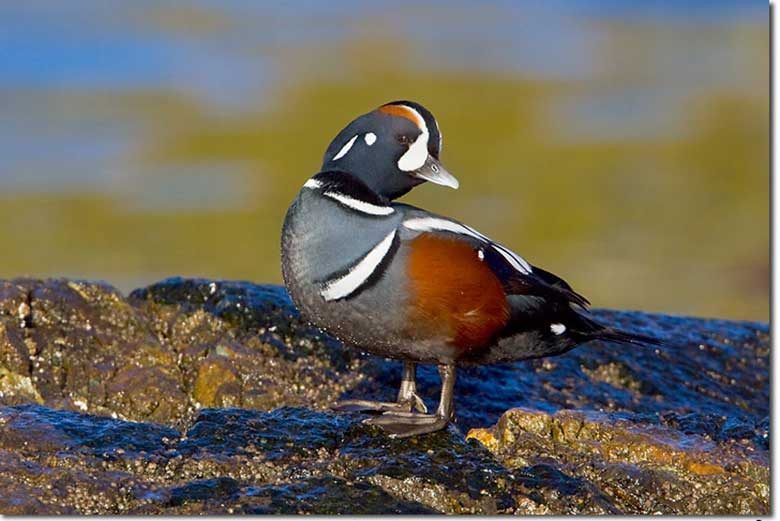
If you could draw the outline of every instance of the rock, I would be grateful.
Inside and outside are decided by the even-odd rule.
[[[580,510],[578,503],[571,504],[566,513],[591,514],[590,506],[607,498],[615,511],[625,514],[683,514],[695,512],[699,515],[746,513],[769,513],[769,453],[735,441],[721,445],[702,435],[688,435],[658,423],[640,423],[614,415],[590,412],[560,411],[554,415],[526,409],[512,409],[503,415],[496,426],[490,429],[474,429],[466,436],[482,442],[507,468],[539,475],[540,468],[549,468],[559,473],[558,479],[565,482],[575,475],[589,484],[574,493],[585,499],[586,510]],[[539,492],[544,495],[554,492],[549,483],[538,482]]]
[[[299,408],[281,408],[269,413],[238,409],[203,409],[185,436],[160,425],[136,423],[28,405],[0,408],[0,459],[5,471],[0,478],[6,492],[0,499],[0,511],[7,514],[56,513],[169,514],[224,513],[313,513],[324,514],[513,513],[516,508],[514,476],[494,460],[493,456],[476,442],[468,442],[452,430],[408,441],[391,440],[352,416],[336,415]]]
[[[662,338],[665,346],[642,348],[595,342],[557,358],[460,369],[456,386],[457,423],[447,431],[410,440],[395,441],[359,422],[364,416],[329,413],[328,406],[341,397],[395,398],[402,364],[358,353],[302,322],[283,288],[245,283],[176,278],[135,291],[127,298],[106,284],[80,281],[23,279],[0,281],[0,464],[0,481],[7,493],[0,500],[1,513],[428,513],[711,513],[759,515],[768,512],[769,330],[767,324],[686,318],[636,312],[594,310],[595,317],[609,324]],[[418,390],[434,407],[440,383],[435,367],[420,366]]]
[[[339,343],[302,323],[283,288],[239,283],[174,279],[135,292],[127,299],[108,285],[81,281],[20,279],[0,282],[0,335],[0,404],[41,403],[56,407],[138,421],[152,421],[184,429],[201,407],[245,407],[268,410],[285,405],[324,409],[361,378],[357,354],[343,349]]]

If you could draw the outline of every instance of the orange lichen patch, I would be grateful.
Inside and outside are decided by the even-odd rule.
[[[458,355],[464,354],[473,349],[485,346],[508,321],[510,309],[501,283],[491,269],[479,258],[477,253],[469,243],[455,238],[444,238],[425,232],[411,242],[407,269],[413,293],[413,306],[410,312],[410,326],[423,334],[438,334],[446,337],[451,345],[461,349]]]
[[[686,466],[689,471],[696,474],[701,475],[706,475],[721,474],[725,472],[724,468],[718,465],[707,463],[689,462]]]
[[[498,450],[500,444],[492,429],[480,428],[474,428],[469,431],[466,436],[465,440],[475,439],[492,452]]]
[[[422,129],[423,122],[415,111],[403,105],[394,105],[385,105],[376,110],[382,113],[405,118],[415,124],[418,128]]]

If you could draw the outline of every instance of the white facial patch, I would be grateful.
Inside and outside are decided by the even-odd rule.
[[[396,230],[393,230],[381,241],[373,248],[345,275],[328,283],[320,293],[323,298],[327,301],[335,300],[347,297],[356,290],[373,274],[389,251],[396,235]]]
[[[357,134],[351,138],[339,151],[333,158],[332,161],[335,161],[346,155],[352,147],[358,136]]]
[[[306,188],[313,189],[317,189],[321,187],[321,182],[318,180],[312,178],[308,180],[307,180],[303,186]]]
[[[326,192],[324,195],[339,202],[348,207],[363,213],[374,215],[388,215],[393,214],[395,210],[389,206],[382,206],[376,205],[336,192]]]
[[[376,142],[377,137],[374,133],[370,132],[364,135],[364,140],[366,144],[366,145],[371,146]]]
[[[563,334],[566,330],[567,329],[565,325],[561,323],[554,323],[550,325],[550,329],[555,335],[559,335]]]
[[[402,105],[407,109],[413,113],[416,117],[418,126],[422,132],[399,160],[397,164],[399,169],[406,172],[414,171],[422,167],[425,163],[428,157],[428,151],[427,147],[428,143],[429,133],[427,126],[423,117],[416,110],[408,106]]]
[[[429,217],[406,220],[403,224],[407,228],[418,231],[433,231],[437,230],[454,232],[470,236],[486,242],[497,252],[506,259],[513,268],[524,274],[530,274],[532,271],[530,264],[517,254],[500,245],[492,241],[482,234],[470,227],[451,221],[445,219]]]

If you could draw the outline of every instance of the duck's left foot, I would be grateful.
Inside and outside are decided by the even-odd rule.
[[[402,438],[435,432],[444,429],[450,421],[446,418],[439,415],[422,414],[410,412],[397,412],[391,411],[375,417],[364,420],[364,423],[378,426],[394,438]]]

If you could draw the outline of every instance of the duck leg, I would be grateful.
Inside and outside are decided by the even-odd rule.
[[[362,411],[385,412],[391,411],[402,412],[410,412],[414,409],[427,414],[427,408],[422,400],[416,392],[416,364],[413,362],[404,362],[404,366],[402,379],[396,402],[384,402],[356,399],[339,401],[332,409],[342,411]]]
[[[379,426],[393,437],[405,437],[434,432],[445,428],[454,416],[454,409],[453,405],[455,378],[456,373],[454,364],[441,364],[439,370],[442,380],[442,386],[439,406],[435,414],[423,414],[406,411],[389,411],[379,416],[366,420],[365,423]]]

